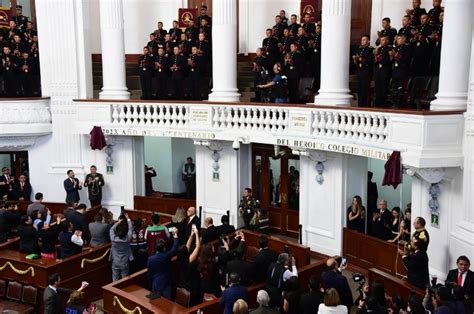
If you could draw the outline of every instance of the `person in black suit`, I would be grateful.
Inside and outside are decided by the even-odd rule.
[[[308,284],[309,291],[305,292],[300,299],[300,313],[307,314],[315,313],[316,309],[318,309],[320,304],[324,302],[324,295],[322,292],[321,284],[316,275],[312,275],[309,279]]]
[[[260,250],[253,260],[253,271],[255,275],[255,281],[258,282],[265,280],[268,269],[271,264],[276,262],[278,258],[278,253],[268,248],[268,241],[267,237],[262,235],[258,241]]]
[[[235,228],[234,226],[229,224],[229,216],[225,215],[224,214],[221,218],[221,225],[216,227],[217,228],[217,232],[219,236],[223,234],[229,234],[235,232]]]
[[[33,225],[33,216],[23,216],[21,219],[21,224],[18,228],[18,233],[20,237],[19,250],[21,253],[30,254],[39,254],[40,250],[38,244],[37,230]]]
[[[23,201],[30,201],[32,189],[32,187],[30,183],[26,181],[26,176],[24,175],[19,175],[19,180],[14,182],[12,185],[12,195],[14,200]]]
[[[253,281],[253,277],[254,273],[253,272],[252,265],[248,262],[243,260],[243,257],[245,249],[245,238],[243,233],[239,231],[236,234],[237,238],[240,238],[240,241],[238,245],[238,249],[231,251],[231,254],[233,258],[232,260],[227,262],[226,269],[226,273],[230,275],[232,273],[236,273],[240,275],[241,281],[240,283],[245,286],[250,286]]]
[[[3,167],[2,170],[2,174],[0,177],[0,199],[5,198],[5,197],[9,198],[11,197],[12,189],[12,185],[14,181],[14,177],[10,175],[8,167]]]
[[[64,309],[62,307],[62,303],[60,297],[62,295],[69,295],[74,290],[65,288],[60,288],[59,285],[61,281],[59,273],[54,273],[48,277],[48,286],[45,290],[43,295],[44,307],[44,314],[57,314],[64,313]],[[88,282],[83,281],[80,288],[76,290],[82,292],[88,285]]]
[[[354,304],[351,291],[346,277],[342,275],[341,271],[339,270],[339,266],[337,261],[333,258],[328,258],[327,263],[328,271],[323,272],[321,276],[323,285],[325,289],[335,288],[338,293],[340,297],[342,304],[346,306],[349,310]]]
[[[80,182],[76,177],[75,179],[75,174],[73,170],[68,170],[67,173],[68,177],[64,182],[64,188],[66,192],[66,203],[78,203],[80,199],[79,192],[82,188],[82,182]]]
[[[85,214],[86,208],[87,208],[86,204],[79,204],[75,209],[75,210],[70,213],[66,218],[73,224],[74,228],[74,230],[78,230],[82,231],[82,238],[87,242],[89,242],[90,238],[89,228]]]
[[[188,221],[185,230],[185,239],[188,239],[192,232],[193,226],[194,225],[198,230],[200,235],[201,223],[200,219],[196,214],[196,207],[192,206],[188,208],[187,213]]]
[[[457,269],[453,269],[449,271],[446,280],[446,284],[450,284],[454,286],[461,286],[464,290],[465,296],[472,309],[474,309],[474,272],[470,270],[470,259],[466,256],[460,256],[457,260]]]
[[[409,254],[401,250],[399,252],[402,256],[402,260],[404,264],[407,269],[407,279],[409,283],[415,285],[421,289],[425,289],[429,282],[428,256],[426,252],[426,242],[422,240],[415,236],[414,235],[411,242],[411,246],[413,253]]]
[[[391,213],[387,208],[387,201],[382,198],[379,202],[379,210],[373,214],[373,227],[374,235],[378,238],[386,241],[391,239],[391,229],[393,217]]]
[[[204,222],[204,229],[203,229],[201,234],[202,238],[202,243],[208,243],[212,241],[217,240],[219,237],[218,231],[216,226],[213,225],[213,221],[212,217],[207,217]]]

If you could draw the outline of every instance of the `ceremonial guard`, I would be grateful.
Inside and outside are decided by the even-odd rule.
[[[199,33],[198,40],[195,44],[198,50],[199,55],[203,57],[204,68],[206,68],[211,58],[210,53],[211,53],[211,49],[209,41],[206,39],[206,35],[203,33]]]
[[[150,33],[149,38],[150,39],[148,42],[146,47],[147,47],[151,56],[153,56],[157,53],[158,47],[158,42],[156,41],[156,37],[155,33]]]
[[[394,101],[394,107],[397,108],[400,106],[406,106],[406,94],[408,81],[410,70],[410,65],[412,57],[412,47],[406,41],[406,35],[398,35],[397,38],[397,44],[394,49],[389,51],[390,56],[392,61],[392,82]]]
[[[269,73],[268,69],[267,60],[266,56],[263,55],[262,50],[261,48],[257,48],[256,52],[256,56],[253,62],[254,84],[255,90],[256,102],[261,102],[262,100],[262,94],[260,89],[256,88],[257,86],[265,83]]]
[[[389,44],[389,36],[385,36],[380,38],[380,46],[374,49],[375,61],[374,70],[375,92],[375,98],[374,105],[377,106],[382,107],[386,105],[387,96],[389,89],[389,85],[391,74],[391,62],[389,52],[392,48]]]
[[[140,81],[142,89],[142,94],[141,99],[152,99],[152,82],[154,63],[153,57],[150,54],[148,47],[143,47],[143,55],[140,56],[138,62],[138,69],[140,76]]]
[[[433,26],[433,30],[432,34],[430,38],[433,44],[432,50],[432,54],[430,66],[430,75],[436,76],[439,75],[440,65],[441,48],[443,28],[444,16],[444,12],[442,12],[438,15],[439,23]]]
[[[202,5],[200,9],[200,14],[198,18],[197,17],[198,23],[198,25],[202,25],[201,22],[204,19],[206,19],[207,23],[209,26],[212,25],[212,18],[208,15],[207,14],[207,7],[206,5]]]
[[[165,39],[163,43],[163,46],[165,53],[166,56],[171,56],[173,53],[173,49],[175,46],[175,45],[171,40],[171,36],[170,34],[166,34],[165,37]]]
[[[412,36],[413,27],[411,24],[411,20],[410,16],[406,15],[405,15],[402,20],[402,28],[400,28],[397,34],[398,35],[405,35],[406,37],[407,42],[409,42],[411,39],[413,35]]]
[[[433,25],[439,24],[440,22],[439,16],[444,9],[441,6],[441,0],[433,0],[433,8],[429,10],[428,15],[430,18],[430,23]]]
[[[312,75],[314,78],[313,85],[312,87],[314,92],[319,91],[320,87],[321,65],[321,24],[317,22],[316,27],[316,33],[314,37],[308,50],[310,55],[310,62],[312,71]]]
[[[260,206],[259,201],[252,197],[252,190],[249,188],[245,188],[243,193],[243,197],[241,201],[240,200],[239,210],[240,214],[244,220],[245,228],[249,228],[249,226],[250,222],[254,215],[256,211]]]
[[[34,61],[29,56],[29,52],[23,52],[22,57],[18,59],[17,67],[19,70],[19,75],[22,92],[23,97],[33,97],[32,82],[32,72],[34,65],[33,66]]]
[[[298,31],[298,35],[295,37],[294,42],[297,47],[298,51],[300,51],[305,57],[308,49],[308,37],[306,32],[304,28],[302,27],[300,27]]]
[[[273,67],[273,63],[277,62],[279,49],[278,46],[278,40],[277,38],[273,36],[272,29],[267,29],[266,31],[266,35],[267,37],[263,40],[262,45],[262,47],[264,54],[267,58],[268,64],[269,67]]]
[[[7,46],[3,48],[3,53],[1,57],[2,63],[2,71],[4,83],[5,96],[9,97],[15,97],[18,95],[17,72],[17,58],[11,54],[11,49]]]
[[[208,24],[208,20],[206,18],[202,18],[200,22],[200,32],[205,34],[209,42],[212,42],[212,27]]]
[[[192,43],[188,38],[186,33],[182,33],[181,35],[179,44],[180,50],[184,57],[187,58],[191,53]]]
[[[279,44],[279,48],[281,56],[281,60],[283,60],[283,58],[286,54],[286,53],[290,52],[290,46],[294,41],[294,39],[291,33],[289,28],[285,28],[283,32],[283,36]]]
[[[163,47],[158,47],[158,53],[155,57],[154,62],[155,84],[155,94],[157,99],[164,99],[167,95],[167,83],[169,76],[169,58],[165,56],[165,51]]]
[[[274,37],[276,37],[279,41],[282,39],[283,35],[283,31],[286,27],[286,24],[282,23],[282,20],[280,15],[277,15],[275,18],[275,24],[272,28],[272,32]]]
[[[181,53],[179,47],[174,47],[173,54],[170,59],[171,83],[171,91],[173,99],[178,100],[182,99],[183,95],[183,86],[184,72],[186,63],[186,59],[184,57]]]
[[[22,6],[20,5],[16,5],[16,14],[13,19],[15,22],[17,26],[20,31],[24,31],[26,28],[28,22],[28,18],[26,16],[22,15]]]
[[[290,31],[293,36],[296,36],[298,32],[298,29],[302,26],[298,23],[297,22],[297,17],[294,13],[290,18],[290,23],[289,27]]]
[[[302,25],[305,31],[305,33],[311,36],[315,34],[316,26],[315,28],[315,23],[311,22],[311,15],[307,13],[304,16],[304,21],[303,25]]]
[[[297,103],[298,99],[298,92],[299,80],[301,75],[303,62],[304,62],[304,58],[301,52],[299,52],[297,48],[296,43],[292,43],[290,47],[290,52],[285,56],[284,61],[283,74],[287,75],[288,81],[288,93],[290,103]]]
[[[373,52],[374,48],[370,46],[370,40],[367,34],[361,37],[361,44],[358,48],[356,53],[352,57],[354,63],[357,67],[356,71],[358,78],[358,107],[370,107],[371,103],[370,94],[370,84],[372,79],[374,59],[374,54]]]
[[[167,34],[167,32],[164,28],[163,30],[163,21],[162,23],[161,21],[157,23],[157,27],[159,27],[154,31],[156,38],[156,40],[159,42],[163,42],[166,34]]]
[[[382,30],[377,32],[378,38],[376,42],[376,45],[380,45],[380,38],[386,36],[390,37],[389,38],[389,43],[392,44],[394,43],[395,35],[396,37],[397,33],[396,29],[391,27],[391,22],[390,18],[387,17],[382,19]]]
[[[32,75],[32,85],[33,95],[36,96],[41,96],[41,88],[40,69],[39,56],[38,41],[38,37],[37,35],[33,35],[32,43],[31,46],[30,55],[29,55],[33,62],[32,65],[33,65],[31,73]]]
[[[413,30],[413,34],[412,43],[414,46],[413,70],[413,76],[424,76],[428,75],[429,66],[432,49],[431,43],[432,39],[431,40],[433,29],[429,22],[429,18],[427,14],[423,14],[421,17],[421,24]]]
[[[24,32],[24,39],[27,43],[31,45],[33,41],[33,36],[37,35],[37,31],[34,29],[34,25],[33,22],[29,21],[28,20],[26,29]]]
[[[426,10],[425,9],[420,7],[421,5],[421,0],[413,0],[412,3],[412,9],[407,9],[405,13],[411,17],[411,24],[415,27],[419,26],[421,23],[421,15],[426,14]]]
[[[173,23],[173,28],[170,29],[168,33],[169,33],[171,37],[171,41],[175,44],[179,41],[181,33],[182,33],[181,29],[177,26],[179,26],[178,21],[174,20]]]
[[[102,195],[102,187],[104,186],[105,182],[102,174],[98,173],[96,166],[92,165],[90,168],[91,173],[87,174],[84,182],[84,186],[88,188],[89,199],[92,207],[99,205],[101,205]]]
[[[190,90],[190,95],[192,100],[201,100],[200,85],[204,70],[203,65],[202,56],[199,55],[199,51],[196,46],[192,46],[192,54],[188,57],[187,62],[189,68]]]
[[[197,28],[193,19],[191,19],[188,21],[188,25],[185,31],[185,32],[187,36],[190,41],[194,42],[198,40],[199,33],[199,29],[198,26]]]

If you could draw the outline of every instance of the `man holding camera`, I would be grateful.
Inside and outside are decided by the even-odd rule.
[[[340,297],[342,304],[346,306],[349,310],[354,304],[351,291],[346,276],[342,275],[341,270],[345,267],[344,263],[340,269],[338,262],[333,258],[329,258],[326,263],[328,270],[321,275],[323,286],[327,289],[334,288],[338,293]]]
[[[282,291],[283,293],[284,283],[294,276],[298,276],[295,258],[286,253],[279,254],[277,262],[271,264],[268,270],[267,277],[266,290],[270,296],[270,306],[273,307],[282,308],[283,304]]]

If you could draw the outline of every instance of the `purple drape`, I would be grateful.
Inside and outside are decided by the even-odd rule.
[[[105,137],[102,131],[102,128],[98,126],[94,126],[90,133],[91,137],[90,142],[91,149],[93,150],[97,149],[100,150],[106,146],[107,146],[106,142]]]
[[[385,172],[382,185],[384,186],[386,185],[393,186],[395,189],[402,181],[402,177],[401,156],[399,151],[393,151],[390,157],[387,161],[384,166]]]

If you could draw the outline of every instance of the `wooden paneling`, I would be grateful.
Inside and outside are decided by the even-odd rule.
[[[343,235],[343,254],[348,260],[348,262],[357,266],[364,268],[372,268],[376,267],[392,275],[398,275],[396,274],[406,275],[406,270],[404,267],[401,257],[398,253],[398,246],[394,244],[351,230],[344,228]]]
[[[134,220],[138,218],[145,219],[146,219],[145,224],[150,226],[151,222],[151,218],[152,212],[148,211],[130,209],[126,209],[125,211],[128,215],[131,220]],[[166,225],[170,223],[172,215],[163,213],[159,213],[160,217],[160,224]]]
[[[371,268],[369,271],[368,279],[370,283],[376,282],[376,281],[384,283],[385,293],[392,297],[396,294],[400,295],[404,300],[408,300],[411,293],[413,291],[423,298],[426,292],[408,283],[407,281],[403,280],[375,268]]]
[[[167,214],[174,215],[177,208],[182,207],[186,209],[191,206],[196,206],[196,201],[187,199],[163,198],[154,197],[134,196],[134,208],[140,210],[152,212],[166,213]],[[197,212],[198,214],[198,207]]]
[[[372,0],[358,0],[356,1],[352,1],[351,20],[351,45],[358,45],[360,42],[360,37],[365,34],[370,34],[371,22]]]
[[[198,15],[200,14],[200,10],[199,10],[201,5],[206,5],[207,7],[207,15],[208,15],[212,17],[212,0],[188,0],[188,4],[187,8],[197,8],[198,10]]]

